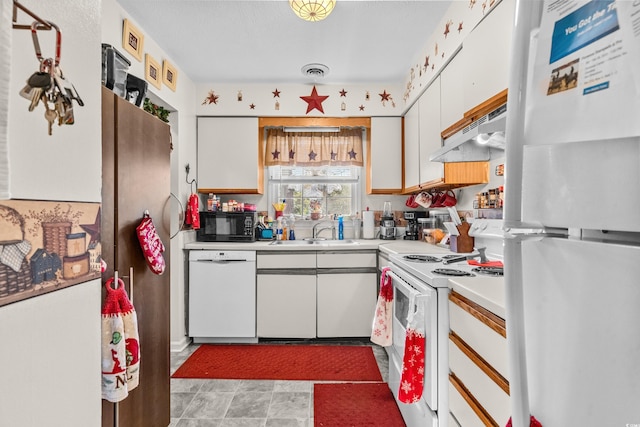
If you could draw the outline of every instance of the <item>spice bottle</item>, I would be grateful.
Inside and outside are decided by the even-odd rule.
[[[209,211],[213,211],[214,209],[215,199],[213,193],[209,193],[209,195],[207,201],[207,210]]]

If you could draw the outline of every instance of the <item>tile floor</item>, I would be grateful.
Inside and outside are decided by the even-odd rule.
[[[313,427],[313,381],[232,380],[174,379],[171,378],[171,423],[169,427]],[[342,342],[319,342],[323,344],[367,345],[372,346],[383,380],[388,381],[388,359],[385,349],[366,341]],[[199,347],[192,344],[181,352],[171,354],[171,374]]]

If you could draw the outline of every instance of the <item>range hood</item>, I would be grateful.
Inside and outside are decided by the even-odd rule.
[[[443,147],[431,154],[430,161],[439,162],[461,162],[486,161],[502,155],[505,148],[505,141],[504,137],[506,125],[506,103],[486,115],[476,120],[458,132],[447,138],[444,142]]]

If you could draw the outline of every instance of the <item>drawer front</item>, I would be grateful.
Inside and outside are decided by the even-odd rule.
[[[450,302],[449,306],[450,328],[506,379],[508,380],[508,352],[506,339],[492,329],[484,323],[454,303]]]
[[[479,416],[475,413],[473,409],[451,382],[449,384],[449,401],[450,417],[454,418],[456,422],[453,426],[468,427],[477,427],[486,425]]]
[[[259,269],[268,269],[272,268],[276,269],[291,268],[299,269],[306,268],[316,268],[316,252],[304,252],[294,253],[288,252],[286,253],[280,253],[266,254],[260,253],[257,257],[256,267]]]
[[[449,344],[449,362],[450,370],[460,381],[478,403],[495,422],[500,426],[506,425],[510,415],[510,410],[509,395],[484,372],[455,344],[450,339]],[[457,418],[455,411],[454,414]]]
[[[317,268],[353,268],[364,267],[375,268],[376,266],[377,256],[375,251],[369,252],[347,253],[343,252],[318,252],[317,257]]]

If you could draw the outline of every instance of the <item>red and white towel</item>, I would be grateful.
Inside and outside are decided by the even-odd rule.
[[[199,207],[199,196],[196,194],[191,194],[188,200],[186,211],[186,216],[185,221],[187,225],[191,225],[194,230],[198,230],[200,228]]]
[[[381,346],[392,346],[392,314],[393,294],[392,281],[390,276],[388,276],[389,266],[382,269],[379,294],[376,306],[374,319],[371,338],[372,342]]]
[[[416,310],[409,313],[406,332],[405,345],[400,386],[398,393],[398,398],[401,402],[409,404],[418,402],[422,396],[424,385],[426,345],[424,304],[418,304]],[[410,298],[410,307],[416,307],[415,302],[415,297]]]
[[[126,293],[122,280],[118,279],[117,288],[113,290],[112,285],[115,279],[111,278],[106,283],[106,296],[102,311],[102,398],[112,402],[118,402],[126,398],[129,392],[139,385],[140,351],[137,318],[135,310]]]

